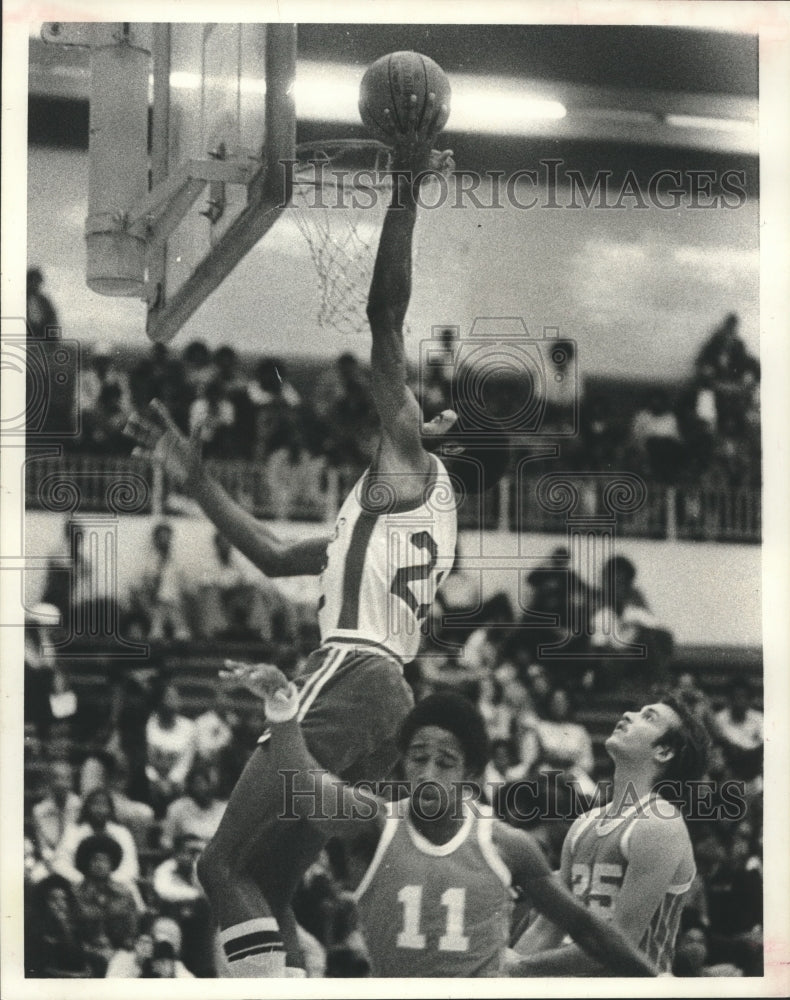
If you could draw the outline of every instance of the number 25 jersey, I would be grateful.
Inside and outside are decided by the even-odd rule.
[[[648,796],[624,810],[620,817],[605,819],[605,808],[594,809],[576,820],[568,834],[570,853],[570,887],[575,896],[604,919],[613,919],[616,903],[628,870],[630,858],[629,844],[639,823],[659,824],[665,840],[674,839],[682,846],[681,858],[660,902],[653,914],[639,944],[639,948],[657,967],[660,973],[670,972],[682,910],[696,871],[691,841],[683,819],[673,806],[655,796]]]
[[[413,660],[418,652],[426,620],[440,582],[451,571],[455,557],[457,522],[455,493],[444,465],[432,454],[433,472],[423,492],[422,501],[408,508],[394,504],[393,493],[399,477],[395,475],[370,482],[368,472],[361,477],[344,502],[337,519],[334,536],[327,548],[327,563],[320,579],[319,622],[322,642],[345,642],[382,647],[403,663]]]

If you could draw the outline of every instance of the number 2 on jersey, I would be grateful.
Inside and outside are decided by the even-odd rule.
[[[427,580],[435,565],[438,557],[438,548],[434,539],[428,531],[421,531],[411,536],[410,541],[411,545],[421,550],[427,550],[429,554],[429,561],[423,564],[401,567],[395,574],[391,588],[391,592],[405,602],[414,614],[418,621],[424,620],[430,609],[430,604],[420,604],[409,585],[413,581]]]
[[[469,939],[464,933],[466,888],[449,888],[443,894],[440,900],[441,906],[447,910],[445,932],[439,939],[438,950],[460,952],[469,950]],[[420,931],[422,908],[423,885],[407,885],[400,890],[397,897],[403,908],[403,926],[397,937],[396,947],[419,950],[426,948],[426,935]]]

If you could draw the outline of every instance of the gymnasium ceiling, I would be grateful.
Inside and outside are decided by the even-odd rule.
[[[533,25],[301,24],[298,33],[298,58],[302,64],[334,64],[359,70],[387,51],[410,48],[432,55],[448,72],[501,79],[540,98],[562,101],[569,111],[562,121],[528,121],[516,131],[471,128],[453,134],[451,120],[446,139],[471,169],[495,163],[506,169],[531,158],[560,153],[577,168],[597,169],[603,161],[616,172],[618,158],[639,175],[652,168],[656,147],[663,147],[661,166],[691,169],[706,166],[746,169],[752,191],[756,184],[758,65],[757,36],[724,32],[660,27]],[[45,45],[36,34],[31,36],[29,137],[32,143],[87,148],[88,52]],[[299,121],[299,140],[338,135],[338,125],[313,116]],[[360,126],[349,123],[342,130],[344,134],[362,134]]]
[[[299,27],[299,56],[366,65],[385,52],[407,48],[428,52],[446,71],[532,78],[611,87],[722,94],[757,98],[757,36],[661,27],[536,25],[306,25]]]

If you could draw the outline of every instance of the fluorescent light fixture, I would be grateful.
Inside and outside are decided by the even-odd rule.
[[[527,121],[564,118],[566,112],[564,106],[556,101],[538,98],[517,80],[467,75],[448,74],[452,90],[452,106],[449,127],[452,131],[483,133],[519,133]],[[301,61],[297,65],[295,88],[297,115],[300,119],[359,123],[358,101],[359,87],[365,68],[343,66],[336,64]]]
[[[504,134],[519,134],[528,122],[543,120],[560,120],[566,116],[566,108],[558,101],[539,97],[520,81],[515,79],[449,74],[452,91],[452,109],[449,124],[451,131]]]
[[[527,122],[539,120],[558,120],[566,116],[566,109],[560,102],[536,97],[516,79],[496,78],[449,74],[452,91],[452,108],[449,125],[452,131],[503,134],[519,134]],[[296,78],[293,87],[297,116],[301,120],[328,121],[359,125],[358,96],[364,67],[303,61],[297,64]],[[199,74],[187,71],[171,72],[170,83],[174,89],[197,89],[200,84]],[[265,94],[265,79],[244,77],[240,81],[241,92],[247,94]],[[235,91],[238,82],[235,78],[225,77],[207,81],[210,87]]]
[[[480,134],[522,134],[535,121],[558,121],[566,117],[567,111],[562,102],[538,96],[520,81],[512,78],[496,78],[449,73],[452,90],[452,107],[449,126],[452,131]],[[358,94],[364,68],[331,63],[299,61],[293,89],[298,119],[359,125]],[[655,112],[630,109],[585,107],[579,111],[585,118],[644,125],[662,123],[673,128],[726,132],[739,135],[756,135],[757,123],[750,120],[676,113],[661,115]],[[199,74],[187,71],[171,73],[171,86],[176,89],[197,89],[200,84]],[[266,94],[265,79],[244,77],[240,81],[242,94]],[[206,82],[210,88],[235,91],[238,81],[232,77],[219,77]]]
[[[297,61],[294,94],[297,118],[307,120],[321,120],[361,124],[358,107],[359,89],[365,68],[334,63],[321,63]]]
[[[671,127],[722,131],[739,134],[756,134],[757,128],[757,122],[743,119],[721,118],[717,117],[680,114],[669,114],[664,117],[665,123]]]

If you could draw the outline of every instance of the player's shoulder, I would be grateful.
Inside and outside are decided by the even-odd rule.
[[[364,510],[374,513],[401,514],[411,514],[423,507],[428,507],[434,520],[437,513],[455,514],[455,496],[448,473],[438,457],[421,448],[415,455],[405,455],[388,445],[387,439],[383,438],[375,459],[360,479],[354,490],[356,501]]]
[[[634,845],[642,845],[649,849],[660,845],[665,848],[671,844],[678,850],[691,850],[691,841],[689,831],[682,811],[677,805],[659,795],[651,797],[630,823],[624,836],[624,849],[633,850]]]
[[[397,826],[401,821],[405,822],[408,821],[410,812],[410,801],[408,797],[398,799],[389,800],[380,800],[381,807],[378,813],[378,821],[380,826]]]
[[[675,835],[688,834],[683,812],[676,803],[658,793],[653,793],[649,798],[641,801],[634,811],[636,821],[633,825],[644,830],[660,830],[670,831]]]

